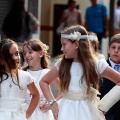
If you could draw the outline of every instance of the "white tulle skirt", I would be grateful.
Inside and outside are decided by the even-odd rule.
[[[26,104],[24,103],[24,99],[21,99],[17,98],[19,99],[15,98],[0,98],[0,120],[26,120]]]
[[[95,96],[91,95],[92,96],[87,96],[85,93],[81,92],[70,92],[66,94],[65,94],[61,100],[59,102],[59,111],[58,120],[105,120],[105,118],[101,111],[98,110],[97,103],[96,101],[98,101],[97,96],[95,99]]]
[[[50,110],[46,112],[41,111],[39,107],[37,107],[30,118],[28,119],[31,120],[54,120],[53,115],[51,110]]]

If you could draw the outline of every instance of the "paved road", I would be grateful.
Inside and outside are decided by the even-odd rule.
[[[56,97],[58,94],[58,89],[53,85],[51,85],[51,88],[54,96]],[[50,59],[51,63],[51,69],[53,67],[56,61],[55,58],[52,58]]]

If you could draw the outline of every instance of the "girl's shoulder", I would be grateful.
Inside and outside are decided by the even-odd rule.
[[[34,80],[34,79],[30,74],[29,72],[21,70],[18,70],[18,76],[20,81],[23,81],[27,83],[27,85],[33,82]]]
[[[22,70],[18,70],[18,75],[20,79],[33,79],[33,78],[30,74],[29,72]]]
[[[105,56],[102,54],[98,53],[98,58],[101,59],[105,59]]]
[[[20,69],[18,70],[18,74],[24,76],[28,76],[30,74],[28,72]]]
[[[105,69],[109,66],[105,59],[99,59],[101,60],[96,60],[95,63],[97,71],[101,74]]]
[[[41,72],[41,78],[51,70],[47,68],[44,69],[42,69]]]
[[[98,65],[99,64],[108,64],[105,59],[98,59],[96,61],[95,59],[95,63]]]
[[[44,69],[42,69],[42,73],[46,74],[46,73],[50,71],[50,69],[46,68]]]

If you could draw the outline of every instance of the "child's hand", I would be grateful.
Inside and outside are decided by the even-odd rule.
[[[106,113],[106,112],[99,109],[103,114],[104,116]]]
[[[57,120],[58,118],[58,112],[59,112],[58,108],[58,104],[59,103],[55,102],[54,103],[51,107],[51,109],[53,113],[54,119]]]
[[[30,113],[26,111],[26,119],[28,120],[30,117]]]
[[[103,115],[107,114],[105,113],[107,112],[102,111]]]
[[[50,110],[50,105],[49,107],[48,103],[45,104],[41,107],[39,108],[44,112],[48,112],[46,111]]]

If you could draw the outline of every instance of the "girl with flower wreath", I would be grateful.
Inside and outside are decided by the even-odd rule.
[[[97,105],[99,98],[98,100],[97,94],[99,94],[98,90],[99,84],[99,77],[102,76],[108,78],[115,83],[120,82],[120,74],[108,66],[108,65],[104,59],[99,60],[94,53],[91,47],[92,47],[88,38],[87,32],[85,28],[84,27],[79,25],[75,25],[75,26],[68,27],[64,29],[61,33],[61,42],[62,46],[61,49],[63,53],[63,57],[56,62],[54,67],[44,76],[40,82],[40,85],[43,92],[48,101],[48,102],[51,107],[55,120],[105,120],[105,118],[102,112],[98,109]],[[56,101],[51,92],[49,85],[53,80],[58,77],[60,78],[60,84],[61,90],[63,93],[63,98],[58,102]]]

